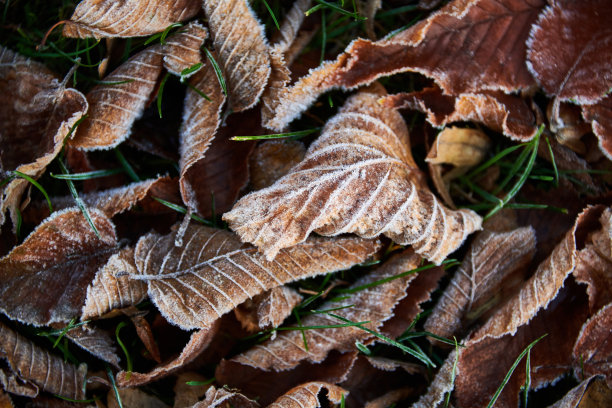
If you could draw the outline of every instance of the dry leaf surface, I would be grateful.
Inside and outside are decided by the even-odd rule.
[[[163,51],[165,55],[163,58],[164,66],[168,71],[175,75],[181,76],[181,78],[187,78],[193,75],[203,67],[200,49],[209,32],[200,24],[196,22],[192,22],[175,34],[168,38],[166,44],[164,44]],[[181,72],[190,68],[194,68],[198,64],[202,64],[199,69],[194,70],[182,76]]]
[[[290,315],[294,307],[301,303],[302,297],[296,290],[286,286],[280,286],[273,289],[246,301],[234,310],[236,317],[241,323],[244,329],[251,332],[277,327]]]
[[[312,382],[300,385],[291,389],[269,406],[269,408],[315,408],[323,406],[319,396],[324,388],[327,390],[326,399],[334,404],[339,404],[343,395],[348,393],[344,389],[333,384],[321,382]]]
[[[120,359],[117,354],[117,350],[115,346],[114,341],[107,332],[94,326],[88,325],[83,325],[70,330],[66,333],[66,337],[72,341],[75,344],[98,358],[118,368]]]
[[[551,408],[592,408],[603,407],[612,405],[612,390],[606,385],[604,380],[598,376],[593,376],[583,381],[577,386],[570,390],[565,397],[550,407]]]
[[[110,390],[108,394],[108,408],[169,408],[169,406],[157,398],[144,392],[139,389],[131,388],[127,388],[125,389],[119,389],[118,393],[121,400],[121,404],[120,406],[117,400],[114,391]]]
[[[267,141],[257,146],[253,152],[249,160],[250,182],[254,190],[262,189],[270,186],[276,181],[288,173],[291,168],[303,160],[306,152],[304,144],[298,141],[284,140],[280,141]]]
[[[582,329],[574,347],[573,355],[576,367],[587,375],[592,375],[601,374],[605,376],[608,386],[612,386],[612,335],[611,331],[612,323],[612,304],[609,304],[604,307],[585,323]]]
[[[598,103],[591,105],[583,105],[582,110],[584,118],[591,123],[593,131],[599,140],[599,145],[601,150],[608,158],[612,159],[612,95],[608,95]]]
[[[218,408],[229,406],[237,408],[258,408],[259,404],[255,401],[249,399],[239,392],[232,390],[227,390],[224,388],[218,388],[211,386],[206,392],[205,399],[202,401],[194,405],[193,408],[211,408],[220,407]]]

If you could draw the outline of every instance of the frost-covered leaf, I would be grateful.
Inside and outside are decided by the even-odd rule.
[[[193,0],[175,0],[171,1],[155,0],[84,0],[79,3],[70,19],[65,24],[63,31],[63,36],[82,38],[92,37],[99,38],[144,36],[163,31],[172,24],[189,19],[197,14],[200,8],[200,2]]]
[[[195,408],[220,408],[224,407],[247,408],[257,408],[260,406],[256,401],[248,399],[247,397],[235,390],[227,390],[224,388],[218,388],[211,386],[206,392],[204,400],[199,402],[192,407]]]
[[[402,118],[396,110],[381,107],[376,101],[385,92],[377,88],[362,92],[350,98],[339,114],[328,122],[318,140],[311,145],[303,161],[270,187],[244,196],[224,218],[244,241],[253,243],[263,251],[268,259],[273,259],[279,250],[304,241],[311,232],[329,236],[345,233],[355,233],[364,237],[373,237],[383,234],[403,245],[412,245],[416,252],[439,264],[447,255],[455,250],[471,232],[480,228],[481,218],[470,210],[451,211],[441,205],[425,184],[422,176],[411,155],[407,128]]]
[[[272,289],[266,292],[246,301],[234,310],[236,317],[241,323],[243,328],[248,331],[254,332],[279,326],[291,313],[294,307],[298,305],[303,298],[296,290],[286,286],[281,286]]]
[[[62,358],[52,355],[0,322],[0,358],[7,362],[10,368],[20,381],[30,383],[35,389],[35,393],[27,396],[36,396],[39,389],[73,399],[84,399],[84,383],[87,370],[86,364],[82,364],[78,367],[64,362]],[[11,386],[7,391],[14,392],[19,390]],[[7,377],[0,372],[0,383],[3,383],[2,379]],[[16,377],[8,377],[12,381],[17,381]],[[5,388],[8,384],[2,384]]]
[[[608,406],[612,406],[612,392],[603,379],[599,376],[594,376],[586,379],[568,392],[564,397],[549,408],[596,408]]]
[[[608,158],[612,160],[612,95],[608,95],[599,102],[592,105],[582,105],[582,112],[585,119],[591,123],[593,131],[599,140],[599,145],[601,150]]]
[[[256,104],[266,85],[270,74],[270,63],[264,27],[260,24],[246,0],[203,0],[203,8],[207,17],[213,40],[214,48],[218,55],[228,86],[228,96],[230,108],[236,113],[250,108]]]
[[[0,278],[3,283],[0,287],[0,311],[12,319],[38,326],[54,323],[66,323],[78,316],[86,298],[85,288],[92,281],[97,270],[104,265],[115,249],[116,239],[113,223],[102,213],[94,209],[89,210],[90,218],[96,226],[101,238],[97,237],[79,209],[73,208],[54,213],[35,229],[25,241],[0,260]]]
[[[139,310],[134,306],[130,306],[122,310],[122,312],[129,317],[134,327],[139,338],[145,347],[146,351],[149,353],[150,357],[158,363],[161,363],[161,355],[151,327],[146,318],[145,317],[149,312],[145,310]],[[146,285],[145,287],[145,295],[146,293]]]
[[[254,190],[257,190],[268,187],[283,176],[288,173],[291,168],[303,160],[306,150],[303,143],[295,140],[283,140],[275,141],[273,140],[262,143],[255,148],[249,160],[250,183]]]
[[[163,66],[162,61],[163,55],[161,45],[154,45],[133,56],[103,79],[103,83],[98,85],[86,94],[90,107],[87,118],[82,122],[73,138],[68,142],[71,146],[85,150],[106,149],[114,147],[126,139],[130,135],[133,122],[142,116],[146,104],[156,85]]]
[[[454,350],[449,354],[437,373],[426,392],[420,397],[418,401],[413,404],[410,408],[428,408],[439,407],[446,395],[454,389],[453,366],[457,358],[457,352]]]
[[[200,24],[196,22],[191,22],[175,34],[169,37],[163,47],[164,59],[163,57],[164,66],[168,71],[175,75],[181,76],[181,79],[190,77],[200,70],[204,65],[202,60],[200,48],[208,35],[208,30]],[[185,70],[190,71],[184,75],[180,74]],[[198,64],[202,65],[196,69]]]
[[[607,384],[612,387],[612,303],[604,307],[586,322],[582,328],[573,350],[574,363],[577,370],[584,373],[589,376],[597,374],[605,375]]]
[[[288,391],[268,407],[271,408],[317,408],[323,406],[320,397],[324,388],[327,391],[325,395],[327,400],[333,404],[338,404],[342,401],[342,396],[348,394],[344,389],[333,384],[321,382],[311,382],[294,387]]]
[[[70,330],[66,333],[66,337],[79,347],[105,362],[109,363],[118,368],[120,359],[116,352],[116,349],[114,341],[106,331],[90,325],[83,325]]]
[[[220,317],[250,298],[278,286],[296,280],[345,269],[365,260],[380,248],[379,241],[348,237],[336,239],[313,238],[304,243],[282,251],[274,261],[269,261],[252,246],[242,243],[236,235],[230,232],[191,224],[187,229],[183,237],[184,246],[175,246],[177,232],[163,236],[153,232],[141,238],[136,247],[135,256],[138,274],[131,277],[147,282],[149,297],[168,320],[184,329],[207,328]]]
[[[305,12],[311,7],[312,0],[296,0],[283,19],[280,29],[275,35],[273,43],[273,47],[280,53],[284,53],[289,49],[296,39],[305,16]]]
[[[44,65],[30,60],[0,45],[0,122],[0,180],[12,176],[11,171],[18,171],[35,179],[43,174],[47,166],[61,150],[63,141],[72,128],[88,109],[88,104],[83,94],[61,83]],[[4,214],[9,209],[14,226],[17,222],[17,211],[21,203],[21,196],[28,186],[28,181],[22,178],[15,178],[0,188],[0,225],[4,224]]]
[[[527,53],[528,67],[547,94],[556,96],[561,101],[573,100],[580,104],[590,105],[602,99],[609,91],[612,86],[612,66],[609,62],[612,57],[612,32],[608,24],[612,16],[612,10],[606,0],[585,0],[581,1],[557,0],[547,7],[531,30]]]

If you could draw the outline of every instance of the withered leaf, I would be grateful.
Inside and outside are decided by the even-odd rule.
[[[612,405],[612,390],[610,390],[603,379],[599,376],[593,376],[586,379],[577,386],[572,389],[560,400],[548,408],[596,408]]]
[[[259,22],[246,0],[203,0],[203,8],[208,19],[215,50],[219,57],[228,86],[228,96],[230,108],[236,113],[250,108],[256,104],[268,81],[271,69],[264,27]]]
[[[336,60],[325,63],[294,84],[282,100],[270,125],[274,128],[281,129],[294,119],[324,92],[334,88],[348,89],[372,82],[382,76],[405,71],[416,71],[433,78],[445,93],[453,95],[485,91],[514,91],[532,86],[534,81],[525,64],[526,40],[529,34],[528,27],[534,22],[546,2],[542,0],[478,0],[474,1],[454,0],[426,19],[390,38],[373,42],[362,39],[354,40]]]
[[[589,0],[577,2],[565,0],[554,1],[543,11],[537,23],[532,28],[528,44],[527,65],[542,87],[550,95],[554,95],[562,101],[573,100],[580,104],[592,104],[602,99],[612,86],[612,66],[608,63],[612,57],[610,45],[612,41],[612,33],[609,28],[609,22],[612,17],[612,10],[606,0]]]
[[[12,394],[33,398],[39,394],[39,388],[35,385],[21,378],[14,373],[10,372],[8,374],[2,369],[0,369],[0,384],[4,390]]]
[[[0,277],[3,283],[0,287],[0,310],[12,319],[38,326],[54,323],[65,323],[78,316],[85,301],[85,288],[92,280],[97,270],[104,265],[115,249],[116,241],[114,227],[110,220],[98,210],[90,209],[89,213],[101,237],[97,237],[79,209],[72,208],[53,213],[27,237],[25,241],[0,260]]]
[[[482,313],[484,308],[490,308],[501,299],[495,299],[500,295],[500,290],[508,284],[508,279],[513,279],[513,275],[519,274],[518,279],[522,281],[524,270],[533,258],[536,243],[535,232],[532,227],[525,227],[506,232],[495,232],[486,230],[478,234],[471,245],[461,265],[425,323],[425,330],[446,338],[450,338],[458,332],[466,322],[472,321]]]
[[[535,116],[524,99],[520,97],[499,92],[464,93],[457,96],[445,95],[440,88],[434,87],[415,92],[391,95],[383,99],[382,103],[386,106],[401,109],[408,109],[417,110],[426,114],[428,122],[437,127],[441,127],[453,122],[464,121],[471,121],[480,123],[517,141],[526,141],[532,139],[537,131]]]
[[[85,150],[106,149],[114,147],[126,139],[130,134],[133,122],[142,116],[146,103],[154,89],[163,66],[162,61],[163,56],[161,45],[154,45],[133,56],[104,78],[104,83],[98,85],[87,93],[87,99],[90,105],[88,116],[78,128],[75,135],[69,142],[71,146]]]
[[[82,364],[78,367],[64,362],[62,358],[53,355],[34,344],[2,323],[0,323],[0,358],[6,360],[12,371],[23,381],[27,381],[39,389],[73,399],[83,399],[84,393],[84,383],[87,372],[86,364]],[[8,389],[10,393],[16,389]]]
[[[117,401],[114,390],[110,390],[108,394],[108,408],[169,408],[169,406],[156,397],[148,394],[136,388],[127,388],[125,389],[119,389],[118,393],[121,400],[121,406]]]
[[[255,401],[248,398],[235,390],[227,390],[224,388],[217,388],[212,386],[206,391],[206,395],[204,400],[194,405],[193,408],[211,408],[220,407],[218,408],[229,406],[237,408],[258,408],[259,404]]]
[[[72,341],[76,345],[102,360],[109,363],[118,368],[120,359],[116,352],[114,341],[107,332],[103,330],[90,325],[82,325],[70,330],[66,333],[66,337]]]
[[[147,310],[140,311],[134,305],[121,310],[123,313],[128,316],[133,324],[137,334],[152,359],[161,364],[161,355],[152,330],[151,326],[148,322],[145,317],[148,312]]]
[[[326,399],[334,404],[339,404],[343,395],[349,394],[344,389],[333,384],[322,382],[312,382],[300,385],[288,391],[268,407],[271,408],[315,408],[323,406],[319,396],[324,388],[327,390]]]
[[[379,249],[378,241],[352,238],[331,239],[313,238],[304,243],[282,251],[274,261],[269,261],[252,246],[242,243],[236,235],[230,232],[191,224],[187,229],[183,238],[184,247],[175,246],[176,231],[165,236],[154,233],[146,235],[138,243],[134,253],[139,274],[131,276],[147,282],[149,297],[168,320],[184,329],[207,328],[220,317],[248,299],[265,291],[292,281],[348,268],[357,263],[362,262]]]
[[[427,408],[438,407],[440,403],[444,400],[445,396],[454,389],[453,374],[453,366],[457,358],[457,353],[454,349],[448,356],[436,374],[426,393],[421,396],[417,402],[413,404],[411,408]]]
[[[88,109],[87,101],[82,93],[59,82],[55,76],[42,64],[30,60],[0,45],[0,103],[2,107],[0,114],[0,178],[4,179],[9,176],[11,171],[18,171],[36,179],[44,172],[46,167],[61,150],[63,141],[71,129]],[[17,211],[20,205],[21,197],[29,182],[22,178],[14,178],[0,190],[0,225],[4,224],[5,210],[10,210],[14,226],[17,222]]]
[[[200,6],[199,2],[194,0],[176,0],[171,2],[159,0],[84,0],[79,3],[69,21],[64,24],[63,36],[82,38],[93,37],[97,38],[145,36],[163,31],[172,24],[189,19],[197,14]]]
[[[274,339],[255,346],[231,360],[264,370],[282,371],[292,369],[304,360],[319,362],[323,360],[331,350],[346,352],[354,349],[355,340],[363,342],[373,339],[373,335],[358,327],[351,326],[347,327],[299,331],[283,331]],[[380,285],[361,290],[342,300],[325,302],[319,309],[323,310],[336,309],[334,313],[353,322],[370,321],[363,326],[376,331],[393,315],[393,310],[399,300],[406,296],[406,289],[416,275],[412,274]],[[411,250],[407,250],[401,254],[397,255],[382,266],[355,282],[352,288],[357,288],[416,268],[422,259]],[[313,314],[302,319],[302,326],[317,326],[336,325],[343,322],[325,314]],[[308,344],[307,350],[304,342]]]
[[[268,187],[283,176],[288,173],[291,168],[303,160],[306,150],[303,143],[293,140],[282,140],[278,141],[272,140],[259,144],[253,152],[249,160],[250,182],[251,186],[256,190]]]
[[[210,343],[218,330],[218,324],[212,324],[210,329],[200,330],[193,332],[189,341],[179,355],[174,359],[158,366],[148,373],[143,373],[133,372],[129,373],[122,371],[117,374],[117,383],[119,387],[137,387],[163,378],[177,371],[195,359]]]
[[[286,286],[281,286],[272,289],[266,292],[246,301],[234,310],[236,317],[241,323],[244,329],[252,332],[279,326],[291,313],[293,308],[299,304],[302,299],[302,297],[296,290]]]
[[[298,0],[293,3],[291,8],[287,13],[281,25],[280,29],[274,38],[274,42],[273,46],[279,53],[285,53],[291,46],[294,42],[297,36],[305,16],[305,13],[310,7],[312,0]]]
[[[14,408],[14,406],[10,397],[8,394],[1,390],[0,391],[0,408]]]
[[[604,99],[597,103],[592,105],[583,105],[582,110],[584,118],[591,123],[593,131],[598,138],[601,151],[610,159],[612,159],[612,95],[608,95]]]
[[[163,59],[164,67],[173,74],[186,78],[190,77],[200,70],[203,66],[200,50],[200,48],[208,35],[208,31],[200,24],[196,22],[192,22],[175,34],[169,37],[163,47],[163,51],[165,55]],[[202,63],[200,67],[184,75],[180,72],[195,66],[200,63]]]
[[[476,129],[451,127],[445,129],[437,135],[436,139],[426,158],[426,162],[434,164],[450,164],[458,167],[473,166],[481,162],[490,146],[490,140],[483,132]]]
[[[605,376],[607,384],[612,387],[612,334],[610,329],[612,326],[612,304],[608,304],[587,321],[582,328],[573,350],[573,356],[576,369],[582,371],[587,375],[601,374]]]
[[[349,99],[339,114],[328,122],[318,140],[311,145],[303,161],[272,186],[245,196],[223,217],[244,241],[251,242],[262,250],[268,259],[273,259],[279,250],[304,241],[312,231],[327,236],[353,232],[363,237],[374,237],[382,233],[402,245],[409,244],[420,254],[438,264],[461,244],[468,234],[480,228],[481,218],[470,210],[451,211],[441,205],[433,194],[428,190],[410,153],[408,132],[405,123],[397,111],[382,107],[376,102],[383,92],[379,88],[361,92]]]

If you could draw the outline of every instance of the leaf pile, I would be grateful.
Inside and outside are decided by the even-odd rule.
[[[448,2],[180,0],[107,0],[0,2],[0,406],[197,407],[449,407],[591,407],[612,405],[612,199],[612,121],[611,8],[606,0],[453,0]]]

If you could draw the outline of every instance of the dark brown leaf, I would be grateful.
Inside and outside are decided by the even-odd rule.
[[[568,392],[564,398],[548,408],[595,408],[612,406],[612,390],[610,390],[603,379],[598,376],[593,376],[583,381],[577,386]]]
[[[207,385],[199,386],[188,384],[188,382],[204,382],[208,380],[207,378],[194,372],[185,372],[178,375],[176,381],[174,388],[175,398],[173,408],[190,408],[198,402],[205,394],[208,387]]]
[[[134,306],[130,306],[130,307],[123,309],[122,312],[129,317],[133,324],[139,338],[143,344],[150,357],[158,363],[161,363],[161,355],[151,327],[146,318],[148,311],[140,311]]]
[[[611,161],[612,159],[612,95],[608,95],[604,99],[597,103],[592,105],[583,105],[582,110],[584,118],[592,124],[593,131],[599,140],[599,145],[601,150]]]
[[[612,327],[612,304],[608,304],[587,321],[582,328],[573,350],[574,363],[577,370],[589,376],[597,374],[605,375],[608,386],[612,386],[612,333],[610,328]]]
[[[266,292],[246,301],[234,310],[236,317],[241,323],[242,327],[246,330],[252,332],[277,327],[291,314],[293,308],[301,302],[302,297],[296,290],[286,286],[280,286]]]
[[[120,359],[116,353],[116,349],[114,341],[106,331],[89,325],[83,325],[70,330],[66,333],[66,337],[78,346],[98,358],[118,368]]]
[[[349,394],[345,390],[340,387],[333,384],[321,382],[311,382],[305,384],[299,385],[288,391],[268,407],[271,408],[317,408],[323,406],[319,396],[323,389],[327,389],[326,398],[330,403],[339,404],[343,395]]]

